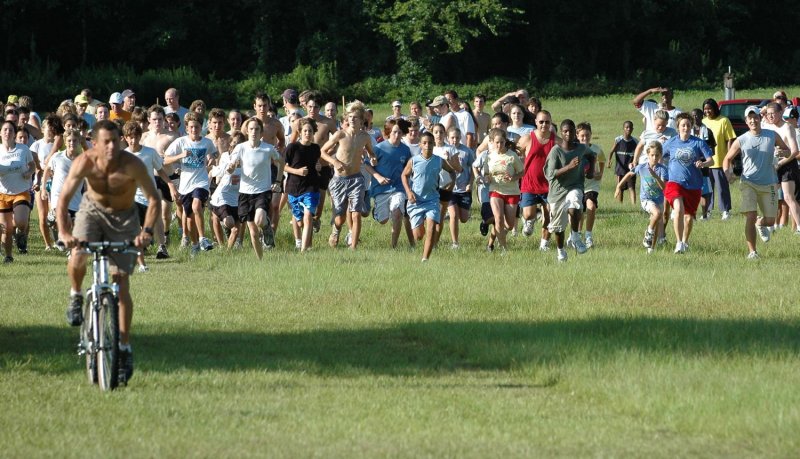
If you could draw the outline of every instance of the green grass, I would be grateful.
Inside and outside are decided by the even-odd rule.
[[[554,252],[539,253],[536,238],[512,238],[507,256],[485,253],[475,218],[462,227],[462,250],[437,249],[429,263],[420,264],[420,250],[388,249],[389,229],[367,220],[362,247],[356,252],[326,247],[327,228],[315,238],[315,252],[294,253],[285,213],[276,250],[259,263],[250,250],[231,253],[216,250],[192,260],[174,247],[172,260],[151,261],[151,273],[134,276],[136,373],[129,387],[106,395],[86,383],[80,359],[73,352],[78,332],[64,324],[67,283],[62,255],[42,252],[40,240],[34,236],[32,253],[0,269],[4,291],[0,299],[0,441],[5,456],[125,456],[414,457],[647,456],[794,457],[800,449],[800,358],[800,319],[797,282],[799,238],[782,229],[769,244],[758,244],[764,259],[747,263],[742,217],[696,223],[689,253],[677,257],[667,248],[647,257],[640,243],[646,221],[639,208],[611,200],[612,176],[606,176],[595,233],[598,246],[582,257],[571,252],[568,264],[557,264]],[[624,119],[638,119],[627,96],[546,102],[556,118],[590,119],[604,148]],[[694,105],[679,92],[676,104],[687,109]]]

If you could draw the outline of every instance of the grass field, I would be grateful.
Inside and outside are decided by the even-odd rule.
[[[129,387],[106,395],[87,383],[75,348],[78,333],[63,322],[68,286],[62,255],[42,252],[40,240],[34,236],[31,253],[0,269],[0,443],[2,456],[201,457],[530,457],[534,456],[735,457],[796,457],[800,451],[800,316],[796,281],[800,240],[785,228],[759,247],[763,259],[747,262],[742,217],[696,223],[688,254],[673,256],[669,246],[648,257],[640,243],[646,220],[637,207],[612,201],[613,174],[606,174],[595,233],[597,246],[581,257],[572,252],[566,265],[557,263],[553,252],[538,252],[538,238],[512,238],[507,256],[486,253],[475,217],[462,228],[462,250],[437,249],[428,264],[420,264],[420,248],[389,250],[389,228],[367,220],[362,247],[356,252],[326,247],[327,227],[315,239],[315,251],[296,254],[287,224],[282,224],[277,248],[258,263],[251,251],[227,253],[217,249],[191,260],[173,244],[173,259],[151,263],[151,273],[134,276],[136,373]],[[624,119],[639,120],[627,96],[544,101],[557,120],[568,117],[593,123],[598,143],[608,150]],[[706,94],[678,92],[675,104],[685,109],[699,105]],[[739,96],[771,94],[767,89]]]

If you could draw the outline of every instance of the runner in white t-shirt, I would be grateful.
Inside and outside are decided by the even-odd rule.
[[[178,191],[181,196],[181,202],[185,217],[188,221],[187,228],[192,245],[191,256],[196,255],[200,250],[207,251],[213,249],[213,244],[205,237],[204,220],[204,208],[209,196],[209,177],[208,172],[217,153],[216,148],[211,140],[202,136],[202,122],[196,113],[188,113],[186,120],[186,127],[188,134],[175,140],[167,149],[164,160],[166,165],[180,162],[181,173]]]
[[[243,124],[243,131],[247,133],[248,141],[238,145],[233,149],[231,162],[227,170],[232,173],[236,167],[241,167],[241,178],[239,190],[238,213],[240,222],[247,222],[252,244],[258,259],[262,258],[263,248],[269,249],[274,248],[274,234],[270,225],[270,220],[268,215],[272,194],[272,178],[271,167],[274,163],[278,169],[278,178],[283,176],[284,160],[274,146],[261,140],[263,124],[258,118],[251,118]]]
[[[234,247],[240,238],[241,225],[238,214],[239,189],[241,180],[241,167],[234,167],[232,171],[228,173],[228,168],[231,164],[232,159],[231,152],[226,152],[221,155],[219,163],[211,170],[211,175],[216,178],[218,185],[211,197],[210,202],[212,213],[212,227],[218,243],[226,245],[229,249]],[[231,137],[231,150],[240,144],[246,141],[244,134],[237,130]],[[222,234],[227,233],[227,237]]]

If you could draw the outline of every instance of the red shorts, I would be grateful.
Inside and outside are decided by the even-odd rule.
[[[497,192],[490,192],[490,198],[497,198],[502,200],[507,205],[518,205],[520,201],[520,195],[504,195]]]
[[[675,199],[682,198],[685,210],[685,214],[693,216],[695,215],[701,198],[701,189],[689,190],[682,187],[678,183],[668,181],[664,190],[665,199],[674,207],[673,203]]]

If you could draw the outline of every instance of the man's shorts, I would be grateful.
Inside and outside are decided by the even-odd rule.
[[[448,206],[451,207],[456,206],[462,209],[466,210],[470,210],[472,203],[472,198],[471,193],[467,192],[453,192],[450,197]]]
[[[452,191],[439,188],[438,190],[439,194],[439,201],[441,202],[445,202],[449,203],[453,194]]]
[[[375,220],[381,223],[384,223],[390,219],[391,215],[395,210],[399,210],[401,215],[404,215],[406,211],[406,203],[407,199],[405,193],[401,192],[388,192],[379,194],[374,197],[375,205],[372,213]]]
[[[550,214],[550,222],[547,229],[552,233],[562,233],[569,227],[569,209],[582,209],[583,205],[583,190],[574,189],[569,191],[563,199],[549,204]]]
[[[32,197],[30,191],[24,191],[24,192],[12,195],[6,194],[0,194],[0,213],[7,213],[12,212],[12,209],[20,205],[27,205],[28,207],[32,207]]]
[[[439,202],[435,201],[418,201],[415,203],[408,203],[408,214],[412,228],[423,226],[426,219],[430,219],[437,223],[441,223],[441,215]]]
[[[296,196],[292,195],[288,195],[288,200],[292,214],[297,221],[302,222],[304,217],[304,213],[307,211],[311,214],[312,218],[316,213],[320,198],[320,192],[308,192]]]
[[[334,176],[330,181],[328,189],[330,193],[334,215],[343,215],[346,211],[353,212],[362,212],[365,208],[365,195],[366,187],[363,175],[360,172],[349,176]]]
[[[760,209],[764,217],[769,218],[773,218],[777,216],[778,202],[777,184],[767,185],[757,185],[745,180],[740,181],[741,199],[741,213],[752,212],[756,212]]]
[[[490,202],[486,201],[488,202],[483,202],[481,205],[481,217],[484,222],[487,222],[494,218],[494,216],[493,211],[492,211]]]
[[[256,209],[262,209],[269,215],[270,204],[272,196],[272,191],[265,191],[265,192],[254,194],[250,194],[240,193],[238,199],[238,216],[240,222],[251,222],[255,220]]]
[[[167,183],[163,181],[160,177],[156,176],[155,179],[155,183],[157,188],[161,193],[162,200],[170,202],[174,202],[172,197]]]
[[[630,189],[636,190],[636,182],[637,178],[635,175],[620,187],[621,191],[624,191]],[[617,176],[618,178],[618,182],[625,174],[621,174],[621,176],[618,172]]]
[[[653,209],[663,210],[663,202],[661,203],[656,203],[655,201],[649,200],[642,200],[640,201],[641,207],[642,209],[649,214],[651,214]]]
[[[800,182],[800,169],[797,164],[797,161],[792,161],[784,166],[777,169],[777,173],[780,183],[793,181],[796,182]]]
[[[211,206],[211,211],[220,221],[224,221],[228,217],[232,217],[234,220],[238,220],[238,207],[237,207],[224,204],[220,206]]]
[[[143,226],[148,206],[140,204],[141,203],[135,203],[135,204],[137,211],[138,219],[140,226]]]
[[[135,205],[126,210],[118,211],[108,211],[99,206],[96,202],[84,195],[75,218],[73,229],[73,236],[82,241],[95,242],[103,241],[118,242],[133,241],[141,231],[141,226],[139,222],[139,211]],[[109,258],[112,271],[127,274],[132,274],[136,258],[136,254],[118,253],[111,253]]]
[[[320,190],[328,190],[329,183],[333,176],[333,167],[329,166],[322,166],[319,172],[318,179],[319,186]]]
[[[593,202],[595,209],[599,208],[598,205],[598,201],[599,193],[595,191],[589,191],[584,193],[583,204],[583,211],[586,212],[588,200],[589,201]]]
[[[191,217],[193,214],[193,210],[192,205],[194,199],[199,199],[201,202],[201,206],[204,207],[209,197],[209,191],[203,188],[196,188],[189,194],[185,195],[181,195],[181,204],[183,208],[185,217]]]
[[[547,194],[539,194],[522,192],[520,202],[520,207],[524,208],[539,205],[547,206]]]
[[[713,190],[712,191],[711,181],[710,177],[707,176],[702,178],[703,182],[701,193],[701,196],[712,194]]]
[[[501,199],[506,205],[513,206],[517,206],[520,201],[520,195],[506,195],[495,192],[490,192],[490,199],[492,198]]]
[[[675,182],[668,181],[665,186],[664,193],[665,198],[674,209],[674,200],[682,197],[686,216],[690,214],[693,218],[696,213],[701,196],[701,189],[689,190],[684,188]]]

